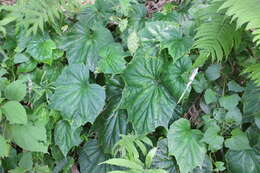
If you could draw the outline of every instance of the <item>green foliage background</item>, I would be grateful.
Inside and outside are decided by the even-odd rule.
[[[260,53],[259,49],[260,39],[260,0],[192,0],[176,1],[112,0],[81,1],[75,0],[18,0],[14,5],[0,5],[0,173],[23,173],[71,173],[199,173],[260,173]]]

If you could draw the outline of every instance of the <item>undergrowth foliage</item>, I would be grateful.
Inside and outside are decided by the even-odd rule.
[[[76,172],[85,173],[237,173],[260,173],[260,64],[259,60],[260,28],[260,0],[187,0],[181,1],[167,0],[163,1],[147,0],[97,0],[93,1],[67,0],[17,0],[16,4],[0,6],[0,165],[0,173],[25,173],[29,172],[42,173]]]

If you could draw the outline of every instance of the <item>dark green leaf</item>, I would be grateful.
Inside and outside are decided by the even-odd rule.
[[[37,62],[48,63],[46,64],[51,64],[54,58],[53,55],[53,50],[56,49],[56,46],[55,42],[54,42],[46,36],[38,35],[37,35],[32,38],[32,39],[28,44],[26,52],[28,52]]]
[[[246,88],[242,98],[243,106],[243,113],[247,115],[251,115],[258,114],[260,111],[259,106],[260,108],[260,87],[257,87],[254,83],[250,82],[249,83]]]
[[[161,79],[160,79],[164,85],[168,90],[171,94],[171,95],[177,99],[179,99],[184,91],[189,81],[189,71],[192,66],[192,63],[190,57],[184,56],[186,57],[183,57],[179,60],[174,63],[175,64],[170,64],[169,66],[165,67],[164,68],[163,74],[161,75]],[[187,93],[189,93],[190,89],[189,89]]]
[[[124,58],[126,55],[127,54],[123,51],[123,47],[118,43],[113,43],[100,49],[99,54],[101,58],[101,59],[98,63],[98,71],[108,74],[118,74],[122,72],[125,68],[125,62]]]
[[[227,163],[227,168],[230,172],[235,173],[259,173],[260,171],[260,149],[258,148],[254,148],[256,149],[237,151],[228,151],[226,155],[225,156]]]
[[[56,89],[54,94],[51,100],[51,107],[64,113],[65,118],[71,120],[76,119],[80,121],[79,123],[84,124],[87,122],[93,123],[98,115],[102,110],[105,103],[105,90],[100,86],[96,84],[89,84],[89,69],[85,65],[81,64],[73,64],[66,67],[55,83]]]
[[[203,166],[195,168],[191,173],[213,173],[213,167],[211,159],[208,155],[206,155],[202,165]]]
[[[66,156],[67,154],[72,147],[77,146],[82,142],[81,138],[80,137],[81,128],[74,127],[66,121],[62,120],[56,124],[55,132],[54,130],[54,136],[55,144],[59,146],[60,149],[66,158]]]
[[[91,139],[81,148],[80,153],[79,159],[80,171],[82,173],[106,173],[113,170],[113,166],[105,164],[99,165],[101,163],[111,158],[110,155],[107,155],[103,152],[101,147],[95,139]]]
[[[159,169],[163,169],[167,171],[169,173],[179,173],[178,166],[174,157],[168,155],[168,144],[167,139],[163,139],[159,141],[158,140],[157,149],[158,147],[155,157],[153,159],[152,167],[155,168]]]
[[[161,73],[163,66],[163,61],[158,58],[147,58],[139,57],[130,63],[123,75],[123,77],[126,83],[126,87],[123,94],[129,116],[129,120],[132,122],[135,129],[139,134],[145,134],[153,131],[156,127],[161,126],[167,127],[170,119],[173,113],[173,110],[176,104],[175,101],[162,82],[162,78]]]
[[[91,71],[94,71],[100,58],[98,54],[101,48],[113,42],[113,38],[112,35],[109,30],[100,25],[96,25],[90,28],[89,27],[91,26],[86,24],[88,23],[81,23],[79,22],[75,24],[73,31],[70,32],[66,35],[61,43],[61,48],[66,50],[69,63],[84,63],[88,66]]]

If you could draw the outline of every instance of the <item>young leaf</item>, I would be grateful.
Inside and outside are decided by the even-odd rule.
[[[18,102],[16,101],[9,101],[2,106],[2,110],[10,124],[26,124],[27,122],[27,116],[26,111],[22,105]]]
[[[129,36],[127,40],[127,44],[128,48],[129,49],[131,54],[133,55],[138,48],[139,46],[139,41],[140,41],[136,31],[134,31],[130,34],[129,35]]]
[[[77,118],[81,124],[85,124],[87,122],[93,123],[98,115],[102,110],[105,103],[105,90],[100,86],[96,84],[89,84],[89,69],[85,65],[81,64],[73,64],[65,68],[62,73],[57,80],[55,84],[56,88],[55,92],[51,100],[51,107],[56,110],[63,112],[66,119],[72,120]]]
[[[26,86],[22,81],[18,80],[19,81],[15,81],[8,85],[5,90],[5,95],[8,100],[11,100],[20,101],[25,97],[26,93]]]
[[[173,123],[171,126],[167,136],[168,140],[169,154],[175,156],[176,159],[179,166],[180,170],[181,173],[187,173],[198,166],[202,166],[205,157],[206,151],[205,145],[201,142],[200,141],[202,137],[202,135],[201,131],[197,130],[192,130],[190,126],[190,122],[188,120],[181,118]],[[188,160],[189,164],[186,164]]]

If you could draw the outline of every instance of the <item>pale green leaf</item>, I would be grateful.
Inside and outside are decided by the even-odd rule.
[[[209,81],[213,81],[219,78],[220,76],[220,71],[222,67],[220,66],[222,65],[217,64],[213,64],[209,66],[205,72],[206,76]]]
[[[244,150],[248,150],[252,149],[249,143],[249,141],[247,137],[246,133],[242,132],[240,129],[236,129],[231,132],[232,133],[232,137],[228,139],[226,139],[225,144],[225,146],[231,150],[238,150],[236,151]]]
[[[25,152],[21,154],[23,155],[22,156],[18,164],[19,166],[20,167],[28,170],[32,169],[33,165],[32,154],[31,152]]]
[[[2,106],[2,110],[10,124],[26,124],[27,122],[27,116],[25,108],[18,102],[16,101],[9,101]]]
[[[134,169],[142,171],[143,169],[142,165],[139,164],[133,161],[127,160],[126,159],[114,158],[115,159],[110,159],[102,163],[103,164],[107,164],[123,167],[125,167],[130,169]]]
[[[220,106],[224,107],[225,109],[230,110],[234,109],[238,104],[241,99],[237,94],[235,94],[228,96],[224,96],[219,99]]]
[[[36,126],[31,124],[28,124],[24,125],[11,125],[8,129],[11,136],[11,137],[16,144],[25,150],[30,151],[40,152],[47,153],[48,146],[47,142],[46,129],[42,126]]]
[[[218,98],[217,97],[216,91],[215,93],[212,89],[207,89],[205,92],[204,97],[206,104],[215,103],[216,103]]]
[[[133,55],[138,48],[139,46],[139,38],[136,31],[133,31],[129,36],[127,40],[127,44],[128,48],[129,49],[131,54]]]
[[[0,135],[0,158],[5,157],[7,157],[9,155],[10,145],[9,145],[4,137]]]
[[[206,151],[205,145],[200,141],[202,137],[202,132],[198,130],[195,130],[191,129],[189,121],[185,119],[181,118],[173,123],[171,126],[167,136],[168,140],[169,154],[175,156],[176,159],[179,166],[180,170],[181,173],[187,173],[189,172],[198,166],[202,166],[205,157]]]
[[[11,83],[6,87],[5,91],[5,95],[7,99],[12,100],[20,101],[25,97],[26,93],[26,86],[22,81],[18,80],[16,81],[15,81]]]

